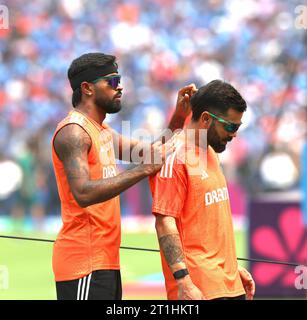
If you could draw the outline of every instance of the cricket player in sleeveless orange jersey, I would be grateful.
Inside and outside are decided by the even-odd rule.
[[[156,218],[156,228],[161,252],[162,264],[168,299],[252,299],[255,291],[255,285],[251,275],[246,269],[238,267],[228,190],[227,185],[216,154],[224,151],[227,143],[234,138],[240,125],[243,113],[246,109],[246,103],[238,92],[230,84],[215,80],[200,88],[191,98],[192,120],[184,131],[176,138],[177,142],[176,151],[168,157],[160,172],[150,178],[150,182],[153,199],[152,210]]]
[[[149,155],[157,160],[159,154],[162,160],[160,163],[146,162],[141,163],[132,169],[119,173],[116,167],[115,158],[122,159],[123,152],[132,150],[138,142],[127,139],[118,134],[103,123],[107,113],[117,113],[121,108],[121,102],[122,88],[120,84],[120,77],[114,56],[97,53],[89,53],[81,56],[73,61],[68,71],[68,77],[73,90],[72,103],[74,108],[65,119],[60,122],[55,132],[52,142],[52,157],[61,204],[61,209],[63,225],[54,244],[53,257],[53,265],[58,299],[121,299],[122,295],[119,256],[120,239],[121,239],[119,194],[142,179],[157,172],[161,167],[168,150],[173,150],[171,145],[164,147],[160,141],[149,146]],[[179,90],[176,109],[169,127],[172,131],[183,126],[185,118],[189,113],[189,98],[196,89],[193,84]]]

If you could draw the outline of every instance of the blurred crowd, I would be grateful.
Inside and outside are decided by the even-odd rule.
[[[131,121],[131,129],[144,128],[152,130],[165,127],[175,106],[177,89],[193,81],[198,87],[214,79],[224,79],[236,87],[248,103],[248,110],[243,118],[244,124],[238,136],[221,156],[229,184],[234,214],[244,214],[248,197],[252,193],[271,190],[291,190],[299,187],[300,155],[306,134],[306,52],[304,46],[306,31],[295,27],[296,9],[301,1],[259,0],[195,0],[191,1],[177,0],[34,0],[26,3],[20,0],[10,0],[5,3],[9,10],[9,29],[0,29],[0,174],[0,214],[10,214],[17,217],[28,215],[38,219],[46,215],[60,215],[60,208],[51,162],[51,138],[59,120],[63,118],[71,108],[71,89],[67,80],[67,70],[72,60],[83,53],[99,51],[117,56],[123,87],[122,112],[106,118],[110,125],[120,132],[122,121]],[[150,198],[146,180],[122,194],[122,211],[124,215],[135,214],[150,214]]]

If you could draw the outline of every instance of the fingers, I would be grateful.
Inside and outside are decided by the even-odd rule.
[[[251,275],[245,268],[241,267],[239,267],[239,271],[241,279],[244,281],[250,281],[252,280],[253,282],[253,279]]]
[[[253,279],[249,279],[251,280],[248,280],[248,282],[244,287],[244,288],[246,292],[246,296],[247,300],[253,300],[253,298],[255,294],[255,283]]]
[[[164,151],[163,155],[165,155],[164,161],[170,154],[172,154],[175,150],[175,140],[170,140],[163,145]]]
[[[193,83],[190,84],[180,89],[179,92],[180,95],[185,96],[187,93],[188,97],[191,97],[197,90],[196,85]]]
[[[167,145],[173,143],[171,144],[175,144],[179,141],[177,140],[180,135],[182,134],[182,130],[180,129],[181,130],[176,130],[170,138],[171,139],[167,140],[165,144]]]
[[[253,279],[251,281],[251,285],[250,292],[251,300],[252,300],[255,294],[255,283]]]
[[[197,93],[197,89],[195,84],[193,83],[189,85],[191,95],[195,93],[196,91]]]
[[[162,165],[165,161],[167,157],[175,151],[175,140],[173,139],[171,139],[164,144],[160,141],[155,142],[152,146],[152,151],[153,155],[152,160],[153,158],[153,164]]]
[[[162,143],[159,139],[158,141],[154,142],[152,145],[153,148],[158,148],[161,144],[162,146]]]
[[[239,272],[241,279],[243,285],[246,292],[246,297],[248,300],[252,300],[254,296],[255,292],[255,283],[253,279],[251,274],[244,268],[239,266]]]
[[[254,295],[250,292],[246,292],[246,299],[249,300],[253,300]]]
[[[175,145],[176,141],[173,136],[170,140],[169,140],[164,144],[163,145],[161,141],[156,141],[156,142],[152,144],[152,148],[154,151],[155,152],[161,153],[163,151],[174,151],[175,149]]]
[[[184,100],[187,104],[189,101],[190,97],[186,92],[184,95]]]

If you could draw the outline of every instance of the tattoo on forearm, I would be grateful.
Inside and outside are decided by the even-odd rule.
[[[176,263],[183,262],[184,262],[184,256],[180,239],[179,234],[172,234],[170,235],[166,235],[159,238],[159,242],[160,246],[164,253],[164,255],[168,265],[171,266]]]

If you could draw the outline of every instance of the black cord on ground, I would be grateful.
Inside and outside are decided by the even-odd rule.
[[[253,262],[269,263],[274,264],[284,265],[291,266],[297,266],[302,265],[307,266],[307,265],[299,263],[293,262],[288,262],[269,260],[262,259],[242,258],[237,258],[237,260]],[[47,242],[52,243],[56,241],[54,240],[49,239],[33,238],[24,237],[10,236],[0,235],[0,238],[5,238],[10,239],[21,240],[32,241]],[[131,247],[121,246],[120,249],[136,250],[140,251],[155,252],[160,252],[160,250],[156,249],[141,248],[135,247]]]

